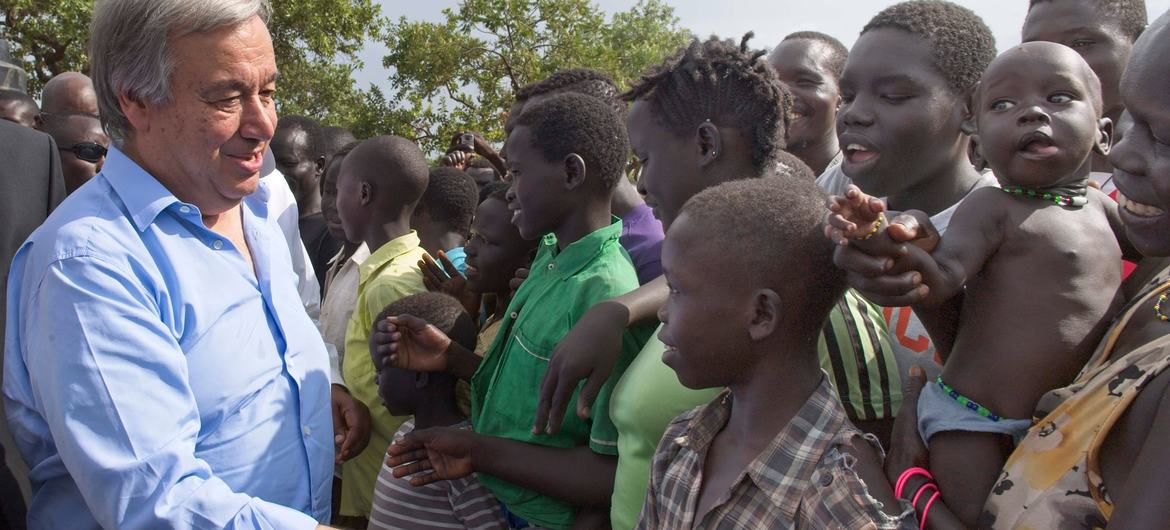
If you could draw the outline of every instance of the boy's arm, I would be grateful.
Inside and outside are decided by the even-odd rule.
[[[1141,261],[1144,256],[1132,244],[1129,239],[1119,213],[1119,205],[1113,200],[1104,194],[1094,189],[1090,189],[1089,193],[1102,205],[1111,228],[1116,238],[1124,259],[1135,263]]]
[[[449,480],[466,476],[474,472],[486,473],[520,486],[579,507],[607,506],[612,496],[617,457],[598,454],[584,446],[572,448],[555,448],[479,434],[471,431],[451,428],[433,428],[410,433],[390,446],[387,464],[394,467],[394,477],[411,476],[411,485],[420,486],[440,480]]]
[[[411,315],[400,315],[386,318],[375,323],[372,342],[375,348],[372,353],[374,365],[389,366],[421,372],[447,372],[465,380],[471,380],[482,359],[459,344],[453,341],[439,329],[425,321]]]
[[[664,303],[670,292],[664,277],[660,277],[623,295],[597,303],[584,314],[556,346],[541,385],[540,394],[533,429],[537,432],[555,433],[559,430],[571,397],[583,379],[585,382],[577,399],[576,412],[580,418],[590,417],[590,410],[602,387],[609,378],[622,351],[623,335],[628,327],[656,319],[658,310]]]

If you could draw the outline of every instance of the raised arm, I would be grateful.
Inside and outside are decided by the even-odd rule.
[[[996,188],[983,188],[974,191],[961,203],[951,220],[946,233],[935,250],[928,255],[920,249],[914,248],[910,251],[922,254],[916,259],[923,283],[928,289],[919,304],[928,307],[938,306],[958,295],[968,280],[980,271],[989,257],[993,255],[1003,241],[1003,228],[1000,215],[1003,193]]]
[[[105,528],[317,528],[317,521],[302,512],[233,491],[195,452],[201,432],[200,410],[188,379],[187,357],[160,316],[155,298],[138,283],[135,276],[104,260],[81,257],[53,262],[20,309],[22,351],[7,351],[6,395],[10,422],[25,454],[45,459],[54,449],[95,519]],[[51,435],[53,448],[28,442]],[[30,384],[17,381],[19,370],[27,371]]]

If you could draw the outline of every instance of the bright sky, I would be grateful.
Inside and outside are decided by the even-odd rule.
[[[850,47],[864,24],[881,9],[897,2],[892,0],[666,0],[674,7],[681,26],[704,38],[712,34],[727,38],[738,38],[748,31],[754,31],[756,36],[752,43],[755,47],[770,48],[786,35],[796,31],[813,30],[831,34]],[[993,32],[1000,50],[1019,42],[1019,31],[1025,17],[1028,0],[955,0],[960,4],[972,9],[985,20]],[[374,0],[382,5],[383,14],[396,21],[401,15],[411,20],[438,21],[442,19],[441,9],[458,5],[458,0]],[[386,70],[381,65],[387,49],[380,43],[370,43],[359,56],[366,67],[355,76],[359,87],[366,88],[371,83],[382,85],[386,82]],[[628,10],[637,0],[593,0],[606,13]],[[1150,21],[1170,9],[1170,0],[1146,0]]]

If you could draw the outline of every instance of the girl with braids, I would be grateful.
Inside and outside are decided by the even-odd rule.
[[[703,190],[726,181],[782,175],[787,178],[802,162],[783,151],[792,99],[760,52],[748,48],[750,33],[739,42],[716,39],[694,41],[660,65],[649,70],[622,98],[633,103],[627,125],[632,149],[643,166],[638,187],[667,229],[686,201]],[[634,527],[646,496],[652,456],[669,422],[680,413],[710,401],[720,389],[693,390],[683,387],[673,370],[661,362],[665,345],[651,338],[614,389],[610,413],[618,432],[618,461],[610,513],[613,529],[629,529]],[[591,404],[612,372],[620,351],[620,336],[627,326],[653,320],[670,293],[663,277],[634,292],[595,305],[555,348],[542,386],[535,430],[556,433],[566,407],[582,379],[586,381],[576,401],[578,416],[589,417]],[[900,385],[880,312],[851,293],[837,302],[820,335],[817,355],[856,424],[885,430],[900,399]]]

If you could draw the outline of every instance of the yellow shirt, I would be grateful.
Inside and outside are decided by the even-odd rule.
[[[425,252],[416,233],[412,232],[390,241],[371,254],[360,266],[357,299],[354,309],[346,328],[345,353],[342,363],[342,374],[351,394],[369,408],[372,419],[372,430],[370,442],[365,451],[343,464],[342,496],[340,510],[342,515],[369,517],[376,480],[395,432],[408,417],[398,417],[390,415],[378,394],[373,365],[368,344],[374,318],[389,304],[407,296],[425,291],[422,274],[417,264]]]

